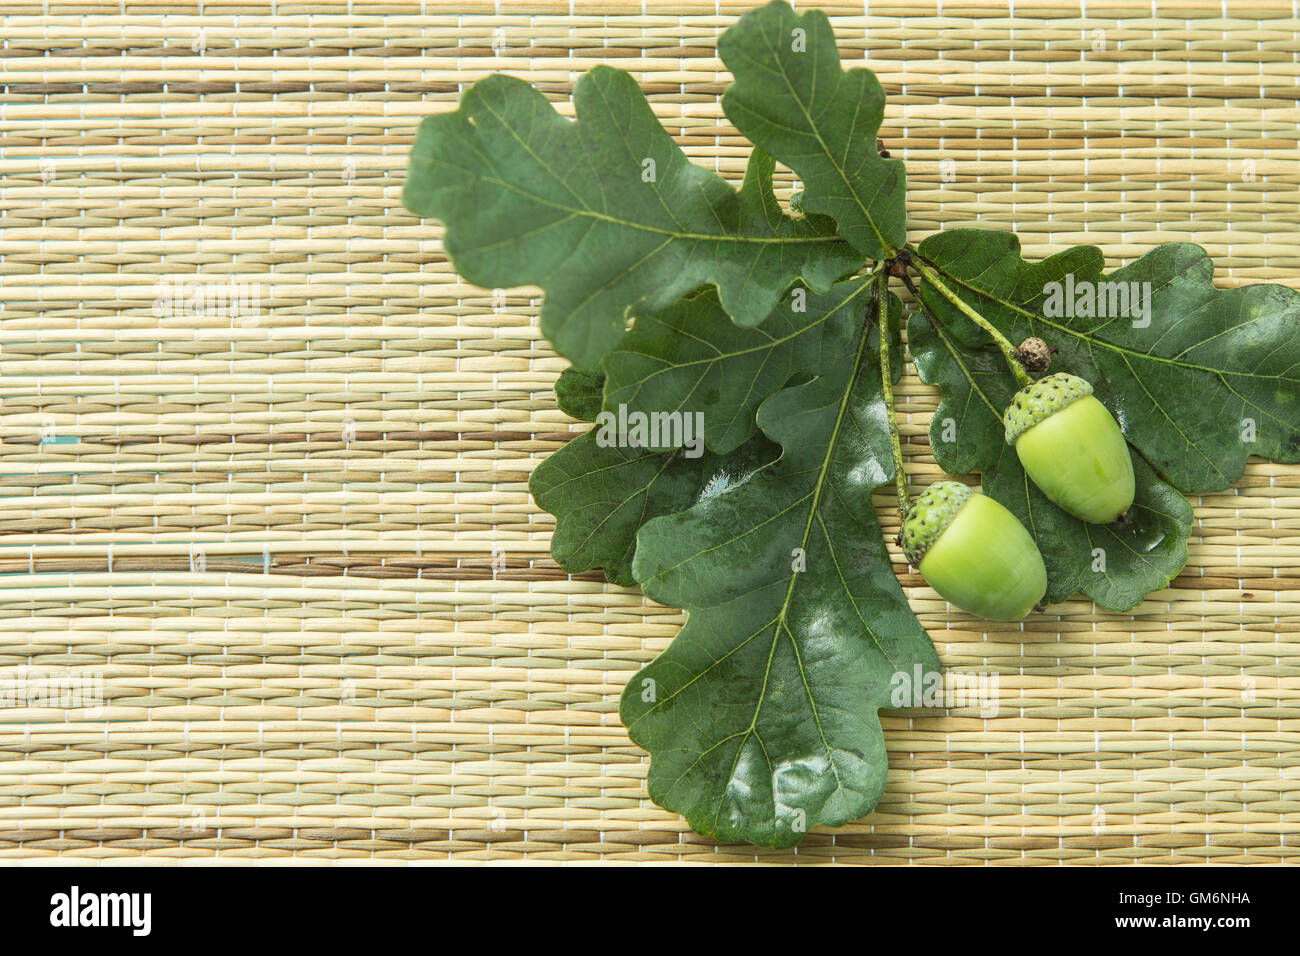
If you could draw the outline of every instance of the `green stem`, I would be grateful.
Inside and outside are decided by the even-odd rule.
[[[910,500],[902,455],[900,434],[894,402],[893,379],[890,357],[890,337],[888,309],[888,273],[881,271],[876,274],[877,290],[875,299],[879,328],[880,364],[882,375],[882,393],[887,413],[887,420],[900,516],[900,520],[905,519],[910,509]]]
[[[997,329],[986,319],[954,293],[942,280],[936,272],[914,256],[911,263],[918,271],[924,280],[968,318],[989,335],[1002,353],[1011,372],[1021,388],[1034,382],[1017,357],[1015,346]]]

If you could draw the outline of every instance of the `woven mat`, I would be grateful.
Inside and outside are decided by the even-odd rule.
[[[1300,470],[1254,461],[1236,488],[1199,499],[1187,571],[1129,615],[1104,614],[1078,599],[1020,625],[988,625],[949,611],[896,556],[905,587],[950,668],[999,674],[998,714],[964,708],[886,712],[891,774],[884,802],[868,818],[779,854],[707,841],[645,799],[645,756],[629,744],[616,713],[622,684],[670,640],[682,618],[594,575],[565,576],[546,553],[551,520],[529,502],[527,473],[575,429],[552,403],[559,361],[536,333],[537,290],[481,291],[462,282],[445,261],[437,224],[416,222],[398,202],[407,152],[418,118],[451,107],[464,84],[498,69],[528,78],[565,110],[577,74],[601,61],[632,71],[667,127],[697,161],[738,179],[748,148],[721,116],[716,34],[748,5],[704,3],[75,2],[4,4],[0,267],[0,677],[88,683],[104,704],[68,710],[29,695],[0,709],[0,860],[135,862],[718,861],[1006,864],[1300,861]],[[890,94],[883,139],[908,164],[914,236],[957,223],[1019,230],[1031,255],[1092,241],[1117,265],[1156,242],[1186,238],[1207,246],[1226,285],[1267,279],[1300,285],[1300,167],[1296,153],[1299,22],[1291,2],[1148,4],[907,4],[829,4],[845,60],[869,59]],[[914,482],[937,478],[925,437],[935,395],[909,375],[902,386],[905,449]],[[878,498],[887,537],[895,520],[887,493]]]

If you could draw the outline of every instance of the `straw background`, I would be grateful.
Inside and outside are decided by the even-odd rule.
[[[1199,499],[1188,568],[1128,616],[1075,599],[1021,625],[988,625],[949,610],[894,553],[906,588],[949,668],[997,672],[1001,710],[989,719],[973,708],[885,712],[892,771],[885,799],[870,817],[780,853],[712,843],[645,798],[646,757],[628,742],[616,712],[623,683],[671,639],[682,618],[592,574],[568,577],[548,557],[549,518],[529,501],[528,472],[578,428],[554,407],[552,384],[563,365],[536,333],[537,289],[483,290],[462,283],[443,256],[439,224],[418,221],[399,206],[407,151],[420,117],[452,108],[463,85],[498,70],[534,81],[566,114],[574,78],[599,61],[633,72],[665,125],[696,161],[739,179],[748,147],[721,115],[716,37],[749,3],[60,2],[4,3],[0,152],[0,676],[103,674],[103,711],[0,708],[0,862],[100,861],[140,865],[236,862],[612,861],[1118,864],[1300,862],[1300,469],[1254,461],[1236,488]],[[1160,241],[1192,239],[1210,250],[1223,286],[1267,279],[1300,286],[1299,14],[1287,3],[984,3],[828,3],[845,61],[869,60],[890,95],[882,138],[908,165],[913,236],[960,223],[1018,230],[1033,257],[1082,241],[1101,245],[1113,267]],[[242,283],[259,294],[256,316],[158,309],[158,282]],[[926,441],[935,395],[909,375],[902,385],[905,451],[914,483],[938,477]],[[887,489],[877,499],[888,537],[897,526]]]

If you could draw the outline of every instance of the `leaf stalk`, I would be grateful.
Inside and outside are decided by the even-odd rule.
[[[1017,357],[1016,348],[996,327],[953,292],[942,280],[938,273],[914,256],[912,264],[919,272],[923,280],[979,327],[989,335],[1002,353],[1009,369],[1020,387],[1027,386],[1034,381]]]
[[[901,449],[901,441],[894,400],[892,370],[891,365],[888,302],[888,270],[879,270],[874,278],[877,285],[875,302],[879,331],[880,364],[882,376],[882,394],[885,404],[900,519],[905,519],[911,507]]]

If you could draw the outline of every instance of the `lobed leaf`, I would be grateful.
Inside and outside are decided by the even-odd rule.
[[[621,716],[633,740],[652,754],[648,788],[655,803],[683,814],[694,829],[720,839],[789,846],[815,825],[839,825],[870,811],[883,791],[887,762],[877,710],[888,705],[895,674],[939,669],[934,647],[910,610],[890,562],[871,503],[872,489],[892,479],[891,459],[874,344],[862,332],[819,377],[768,397],[757,413],[759,428],[783,449],[779,459],[689,510],[650,521],[639,532],[633,573],[654,600],[691,611],[688,621],[668,649],[630,682],[622,697]],[[888,306],[896,316],[901,305],[888,295]]]
[[[735,125],[753,143],[790,168],[804,181],[800,205],[806,213],[831,216],[842,235],[865,257],[878,260],[892,257],[906,240],[905,171],[901,160],[881,158],[877,150],[877,133],[883,118],[884,92],[873,73],[863,67],[842,71],[833,31],[825,15],[817,9],[798,15],[789,5],[779,0],[746,14],[719,39],[718,53],[735,78],[723,94],[723,110]]]
[[[545,291],[540,328],[558,351],[580,366],[592,366],[619,340],[633,311],[656,312],[702,284],[716,285],[722,306],[741,325],[756,325],[771,312],[784,292],[799,280],[822,292],[839,276],[856,270],[862,258],[835,236],[833,224],[819,218],[793,219],[782,213],[771,190],[772,160],[755,150],[739,193],[715,173],[691,164],[656,118],[633,77],[601,65],[582,76],[573,90],[577,121],[566,120],[528,83],[503,75],[491,75],[468,88],[455,112],[427,117],[421,124],[411,155],[402,201],[413,213],[445,221],[445,247],[460,275],[485,288],[535,283]]]

